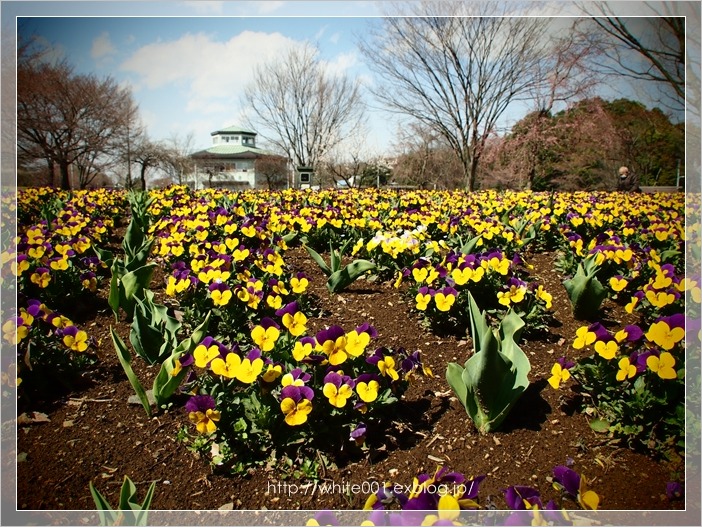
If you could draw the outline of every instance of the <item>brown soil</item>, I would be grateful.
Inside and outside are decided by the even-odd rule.
[[[288,265],[310,276],[310,294],[320,309],[320,316],[309,321],[311,334],[326,325],[338,324],[345,328],[369,322],[379,331],[378,345],[419,349],[436,376],[416,379],[404,396],[393,427],[387,430],[381,444],[366,457],[339,467],[323,470],[322,481],[341,484],[392,481],[407,485],[419,472],[432,472],[442,463],[467,475],[487,474],[479,492],[482,507],[491,502],[499,509],[507,508],[501,491],[510,485],[531,485],[539,489],[545,501],[557,496],[549,481],[553,467],[573,458],[575,470],[587,476],[590,485],[601,497],[601,508],[613,510],[671,509],[684,507],[684,502],[670,502],[665,496],[665,485],[681,467],[620,447],[590,429],[586,416],[574,411],[569,390],[554,391],[547,382],[554,359],[564,354],[573,359],[572,339],[581,323],[572,318],[560,277],[554,268],[554,254],[535,254],[529,258],[535,276],[553,296],[554,323],[546,335],[521,343],[532,364],[531,385],[498,432],[480,436],[443,378],[447,361],[463,362],[472,346],[469,337],[439,336],[425,327],[405,296],[390,284],[360,280],[340,295],[328,294],[324,277],[305,252],[297,248],[286,254]],[[174,408],[149,419],[140,406],[126,403],[133,391],[115,355],[109,332],[112,325],[127,343],[129,324],[116,321],[103,298],[94,310],[77,321],[95,338],[98,365],[89,375],[87,386],[54,400],[34,401],[24,410],[45,413],[49,421],[18,426],[17,505],[18,510],[95,509],[88,487],[90,481],[112,502],[116,504],[122,479],[126,474],[136,483],[141,496],[150,482],[157,482],[152,509],[214,510],[227,505],[236,509],[361,509],[367,495],[300,493],[289,497],[273,488],[281,481],[274,472],[260,469],[245,477],[214,474],[208,465],[175,439],[177,431],[188,423],[184,408]],[[629,323],[628,315],[614,303],[605,305],[607,318],[615,325]],[[133,366],[144,384],[148,386],[156,371],[135,358]],[[152,286],[158,295],[163,293],[163,275],[156,276]],[[306,483],[288,478],[287,483]]]

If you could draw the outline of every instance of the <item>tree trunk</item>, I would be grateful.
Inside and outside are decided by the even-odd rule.
[[[147,167],[146,164],[143,164],[140,171],[140,182],[141,190],[144,191],[146,190],[146,186],[145,175]]]
[[[47,163],[48,178],[48,182],[49,184],[52,188],[56,186],[55,183],[55,164],[51,158],[47,157],[46,159]]]
[[[529,191],[532,190],[533,184],[533,182],[535,178],[536,172],[534,166],[530,167],[527,179],[525,186],[525,190]]]
[[[60,169],[61,185],[60,189],[66,190],[71,190],[71,185],[69,171],[69,165],[67,161],[62,160],[59,164]]]
[[[470,157],[462,159],[463,169],[464,167],[465,187],[465,191],[471,192],[475,190],[475,182],[476,180],[479,162],[479,156],[475,155]]]
[[[473,191],[476,190],[476,182],[479,163],[479,156],[475,155],[471,158],[470,173],[470,182],[469,180],[470,186],[469,191]]]

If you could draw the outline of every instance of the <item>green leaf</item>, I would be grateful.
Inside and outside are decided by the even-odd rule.
[[[539,234],[542,222],[541,219],[534,224],[529,227],[527,236],[522,236],[522,247],[527,245],[537,238],[538,234]]]
[[[136,487],[129,477],[125,476],[124,482],[121,489],[120,496],[120,509],[124,515],[123,525],[146,525],[147,516],[153,497],[155,489],[155,482],[152,482],[146,494],[144,501],[140,504],[137,499],[137,491]]]
[[[339,251],[339,256],[341,259],[345,253],[346,255],[346,252],[349,246],[354,241],[352,238],[348,238],[342,246]]]
[[[152,246],[156,239],[150,239],[145,245],[141,247],[135,252],[129,256],[125,255],[125,267],[128,271],[132,271],[147,264],[148,258],[150,254]]]
[[[89,488],[97,509],[100,520],[100,525],[104,526],[111,525],[115,525],[117,519],[117,515],[110,505],[106,498],[95,488],[91,480],[89,483]]]
[[[125,250],[125,255],[131,258],[141,249],[146,241],[147,241],[144,233],[138,223],[132,218],[126,230],[122,246]]]
[[[156,483],[152,482],[148,489],[144,499],[141,505],[141,513],[137,517],[136,525],[144,526],[148,525],[147,518],[147,514],[152,502],[155,491]]]
[[[113,343],[117,353],[118,358],[131,384],[143,406],[148,417],[151,417],[151,408],[145,391],[138,378],[131,367],[131,356],[125,344],[111,326],[110,330]]]
[[[526,387],[517,385],[516,381],[517,375],[513,370],[512,363],[498,351],[498,341],[490,329],[483,337],[483,344],[479,352],[474,354],[466,363],[462,378],[467,390],[466,410],[480,432],[485,433],[496,430],[505,418],[509,410]]]
[[[169,315],[167,306],[159,304],[154,304],[151,299],[149,301],[152,311],[153,322],[164,327],[170,332],[175,335],[180,329],[182,325],[177,319]],[[144,293],[152,294],[151,290]]]
[[[682,255],[682,252],[677,250],[671,249],[670,250],[666,250],[662,252],[661,251],[660,257],[662,262],[666,262],[671,259],[676,257]]]
[[[333,273],[322,257],[317,252],[307,245],[302,245],[308,253],[319,266],[326,276],[329,276]]]
[[[137,503],[134,500],[137,491],[136,487],[129,477],[125,476],[121,489],[119,501],[119,506],[120,510],[133,510],[133,505]]]
[[[508,225],[509,223],[509,217],[512,211],[516,208],[517,204],[513,205],[509,209],[504,211],[500,218],[501,223],[504,225]]]
[[[343,290],[365,273],[376,268],[375,264],[367,260],[356,260],[339,271],[332,274],[327,281],[327,286],[330,292],[335,293]]]
[[[590,421],[589,424],[592,430],[598,433],[607,433],[610,429],[610,423],[600,418],[597,418]]]
[[[287,244],[291,243],[295,240],[299,233],[297,231],[293,231],[289,233],[282,237],[283,241]]]
[[[482,335],[486,334],[489,329],[484,314],[480,310],[472,295],[469,290],[468,294],[469,308],[469,312],[471,328],[471,336],[473,343],[474,352],[478,351],[482,348],[481,341]]]
[[[529,382],[527,376],[531,369],[530,362],[528,358],[521,348],[516,344],[526,323],[511,309],[501,322],[499,330],[500,338],[500,352],[508,358],[518,373],[518,382],[522,385],[528,386]]]
[[[464,244],[461,246],[460,251],[463,254],[471,254],[471,253],[477,244],[480,239],[482,238],[481,235],[477,235],[479,236],[474,237],[469,240]]]
[[[177,375],[172,375],[175,368],[175,361],[179,360],[186,352],[182,352],[174,354],[163,362],[153,384],[152,390],[154,398],[158,407],[164,405],[177,389],[186,376],[188,372],[187,368],[182,369]]]
[[[567,292],[571,302],[573,315],[578,320],[583,320],[593,318],[599,310],[602,302],[607,295],[607,291],[595,276],[597,270],[597,266],[594,262],[594,258],[588,257],[583,263],[579,264],[575,275],[570,280],[566,280],[563,284]]]
[[[181,341],[174,351],[174,354],[183,353],[192,353],[199,343],[203,340],[206,335],[209,323],[210,313],[208,312],[203,322],[192,332],[191,336]]]
[[[332,274],[340,270],[341,260],[341,256],[333,247],[331,239],[329,242],[330,262],[330,269],[332,272]]]
[[[152,318],[150,317],[144,302],[137,298],[129,338],[136,354],[150,364],[154,364],[160,360],[159,352],[165,341],[164,337],[168,336],[167,332],[163,331],[150,323]]]
[[[531,366],[527,357],[516,344],[525,322],[512,310],[504,318],[497,333],[488,325],[485,312],[481,310],[469,292],[469,311],[474,353],[465,363],[464,368],[452,362],[448,365],[446,375],[447,381],[463,404],[469,416],[482,434],[493,431],[500,426],[513,406],[529,385],[528,374]]]
[[[137,298],[143,298],[144,292],[148,287],[157,263],[152,262],[137,269],[124,274],[121,279],[120,290],[120,307],[127,313],[129,317],[133,316]]]
[[[117,323],[119,320],[120,298],[120,279],[117,273],[113,271],[110,283],[110,289],[108,299],[108,304],[111,308],[115,316]]]
[[[130,341],[137,355],[142,358],[150,364],[158,363],[171,354],[177,345],[176,335],[181,326],[180,322],[168,315],[166,306],[153,303],[153,292],[145,290],[144,299],[135,298],[136,304],[130,334]]]
[[[467,389],[465,384],[463,381],[462,376],[464,368],[458,364],[453,362],[448,364],[446,372],[446,380],[463,406],[466,407]]]
[[[114,254],[110,251],[105,249],[101,249],[93,244],[92,247],[98,258],[103,262],[109,267],[111,267],[113,263],[114,259]]]

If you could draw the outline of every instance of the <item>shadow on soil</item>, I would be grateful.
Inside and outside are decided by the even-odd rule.
[[[506,433],[521,429],[540,431],[543,424],[552,410],[550,404],[542,397],[541,392],[548,384],[547,380],[543,379],[529,385],[529,386],[511,410],[501,427],[501,431]]]
[[[410,401],[405,401],[397,407],[396,418],[385,428],[376,430],[368,436],[378,438],[370,444],[374,463],[385,459],[392,451],[413,449],[434,430],[436,424],[451,407],[449,398],[443,397],[436,397],[429,393],[425,393],[424,397]]]

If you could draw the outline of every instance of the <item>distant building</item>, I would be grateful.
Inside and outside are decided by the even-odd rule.
[[[276,158],[284,162],[283,157],[256,147],[256,133],[251,131],[236,127],[229,127],[212,132],[212,147],[193,153],[191,157],[195,164],[195,170],[189,181],[190,186],[194,188],[207,188],[211,187],[235,189],[269,188],[270,175],[257,174],[257,160],[264,158]],[[287,181],[287,173],[276,175],[279,187],[280,180]]]

